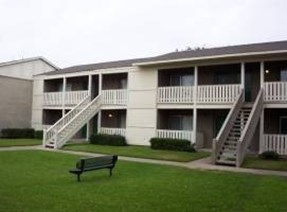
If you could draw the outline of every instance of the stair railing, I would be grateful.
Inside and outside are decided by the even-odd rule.
[[[237,154],[236,167],[240,167],[244,159],[246,152],[247,149],[252,139],[256,129],[258,122],[260,118],[263,107],[263,89],[261,89],[258,93],[258,94],[255,101],[248,119],[239,139],[237,147]]]
[[[236,118],[242,106],[244,101],[243,96],[243,89],[241,89],[240,93],[228,114],[217,136],[214,140],[213,138],[213,148],[212,163],[215,164],[220,150],[226,140]]]
[[[78,113],[67,123],[56,133],[57,141],[55,145],[55,148],[59,148],[63,146],[67,140],[71,138],[77,131],[81,129],[86,122],[90,119],[90,116],[96,114],[100,108],[102,99],[101,95],[99,95],[95,98]],[[87,117],[83,117],[85,118],[79,122],[74,129],[71,130],[75,133],[72,134],[69,132],[66,133],[68,134],[61,138],[59,138],[60,133],[61,133],[70,125],[77,121],[77,119],[84,115],[88,110],[90,110],[91,108],[92,113],[87,115]]]
[[[50,139],[55,138],[56,133],[64,126],[77,114],[87,105],[90,100],[90,96],[89,95],[85,98],[77,105],[60,119],[53,125],[49,128],[43,132],[43,146],[45,146]]]

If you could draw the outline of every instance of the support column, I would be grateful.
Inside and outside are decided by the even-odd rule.
[[[66,80],[67,82],[66,77],[63,78],[63,82],[62,97],[62,116],[66,115],[65,114],[65,100],[66,86]]]
[[[260,87],[263,88],[264,86],[264,63],[262,60],[260,63]]]
[[[260,118],[260,128],[259,133],[260,131],[259,140],[259,153],[261,154],[264,150],[264,145],[263,147],[264,143],[264,104],[263,107]],[[264,63],[262,60],[260,63],[260,85],[261,89],[264,88]],[[263,94],[264,96],[264,91]]]
[[[98,90],[98,95],[101,95],[102,91],[102,75],[100,72],[98,79],[98,87],[99,85]],[[101,109],[98,113],[97,128],[97,132],[100,133],[101,123]]]
[[[241,64],[241,89],[243,89],[243,98],[245,101],[245,64],[243,61]]]
[[[90,96],[90,100],[92,100],[92,75],[89,75],[88,78],[88,95]],[[86,141],[88,141],[90,136],[90,121],[92,120],[88,121],[87,125],[86,136]]]
[[[194,69],[194,79],[193,100],[194,104],[193,113],[193,137],[192,139],[195,145],[197,144],[197,107],[196,109],[197,101],[197,95],[198,79],[198,66],[195,66]]]

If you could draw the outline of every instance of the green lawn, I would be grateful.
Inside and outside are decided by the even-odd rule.
[[[287,160],[277,160],[279,161],[265,160],[258,158],[260,157],[252,156],[247,156],[245,160],[244,159],[243,167],[248,168],[264,169],[271,170],[276,170],[287,171]]]
[[[69,144],[64,147],[64,149],[78,151],[107,154],[114,154],[124,156],[140,158],[145,158],[163,160],[177,161],[182,162],[186,162],[210,156],[210,153],[206,152],[198,152],[194,153],[186,152],[171,151],[161,150],[154,150],[149,147],[139,146],[109,146],[90,144]]]
[[[221,172],[199,171],[169,166],[118,161],[112,177],[108,177],[108,170],[103,170],[86,173],[82,176],[82,182],[78,183],[75,176],[68,173],[69,169],[74,167],[77,156],[60,153],[37,151],[10,151],[8,152],[0,152],[0,211],[102,211],[123,211],[127,212],[144,211],[162,211],[166,212],[189,211],[218,211],[223,212],[228,211],[242,211],[263,212],[271,211],[282,212],[287,211],[287,182],[286,178],[280,177],[261,176]]]
[[[38,145],[42,144],[42,140],[32,139],[0,139],[0,147],[17,146],[23,146],[34,145]]]

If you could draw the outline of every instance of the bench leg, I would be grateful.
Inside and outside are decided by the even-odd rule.
[[[110,168],[110,176],[112,176],[112,168]]]
[[[80,182],[80,174],[77,174],[77,181]]]

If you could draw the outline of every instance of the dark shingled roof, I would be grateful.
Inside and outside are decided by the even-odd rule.
[[[43,75],[51,75],[69,73],[92,70],[113,68],[128,67],[132,66],[132,64],[153,62],[183,59],[188,59],[186,58],[194,59],[202,57],[208,57],[239,54],[248,53],[256,53],[274,51],[287,50],[287,41],[278,41],[276,42],[272,42],[251,44],[231,46],[211,48],[191,50],[185,51],[173,52],[166,54],[154,57],[137,59],[126,60],[109,62],[98,63],[94,64],[82,65],[70,67],[46,73]]]

